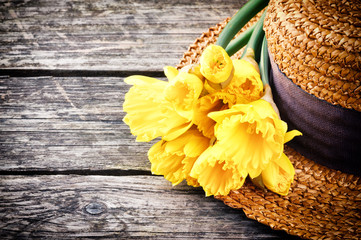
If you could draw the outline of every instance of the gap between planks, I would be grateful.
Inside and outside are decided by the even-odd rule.
[[[142,170],[128,170],[116,169],[94,170],[89,169],[73,170],[30,170],[26,169],[24,170],[13,170],[9,171],[3,170],[0,171],[0,177],[1,175],[10,176],[31,176],[48,175],[46,176],[53,175],[69,175],[90,176],[155,176],[157,175],[152,175],[150,171]]]
[[[164,72],[162,71],[118,71],[106,70],[102,71],[96,70],[78,70],[56,69],[0,69],[0,76],[2,77],[6,76],[13,77],[39,77],[43,76],[62,77],[127,77],[133,75],[142,75],[150,77],[165,77]]]

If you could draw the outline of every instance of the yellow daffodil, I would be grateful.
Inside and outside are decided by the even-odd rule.
[[[288,194],[290,186],[294,179],[295,172],[294,168],[292,164],[286,155],[282,153],[281,157],[275,161],[275,160],[271,161],[267,167],[263,170],[261,176],[262,176],[262,180],[265,186],[270,190],[276,193],[284,196]]]
[[[163,137],[167,139],[171,139],[180,135],[192,126],[192,122],[178,114],[173,108],[172,104],[164,98],[164,93],[168,83],[153,78],[141,76],[132,76],[125,79],[126,83],[133,85],[125,96],[125,100],[123,104],[123,110],[127,113],[123,120],[130,128],[132,134],[137,136],[136,141],[150,141],[158,137]]]
[[[124,122],[130,126],[131,133],[137,136],[137,141],[149,141],[157,137],[163,137],[163,139],[169,141],[179,136],[189,129],[193,125],[192,118],[196,102],[203,88],[203,83],[196,75],[182,72],[178,72],[175,68],[169,67],[165,67],[165,73],[169,79],[169,83],[157,79],[143,76],[132,76],[125,79],[126,83],[133,85],[128,92],[125,97],[123,108],[127,115],[123,118]]]
[[[241,168],[247,171],[252,179],[259,176],[269,162],[279,158],[283,151],[283,146],[285,134],[287,130],[287,124],[281,120],[279,118],[269,103],[261,99],[247,104],[238,104],[233,106],[227,110],[211,113],[208,115],[218,123],[215,126],[215,134],[217,141],[223,151],[224,158],[241,159]]]
[[[244,171],[240,171],[237,164],[232,159],[228,158],[224,155],[219,154],[219,150],[216,145],[210,147],[205,151],[202,154],[197,160],[194,165],[190,174],[190,176],[198,180],[199,183],[203,188],[207,196],[216,195],[226,195],[232,190],[237,189],[243,186],[247,173]]]
[[[206,137],[211,138],[214,136],[214,127],[216,123],[213,119],[209,118],[208,115],[210,112],[223,110],[228,108],[228,105],[224,104],[223,101],[216,96],[211,94],[205,96],[198,99],[196,107],[194,114],[193,119],[194,124],[196,124],[198,128]]]
[[[129,84],[133,85],[125,96],[125,100],[123,104],[123,110],[127,113],[123,120],[130,128],[132,134],[137,136],[137,141],[149,141],[155,138],[163,135],[166,130],[161,122],[164,121],[163,109],[166,109],[164,97],[161,93],[165,90],[167,83],[153,78],[141,76],[133,76],[125,79],[124,81]]]
[[[194,163],[197,159],[209,145],[210,139],[205,137],[195,128],[191,128],[182,135],[171,141],[162,140],[157,143],[149,150],[148,155],[151,164],[151,170],[153,174],[162,175],[174,185],[176,185],[186,179],[189,185],[198,186],[197,181],[189,175]]]
[[[260,99],[263,94],[263,84],[261,80],[260,75],[257,71],[252,64],[245,60],[233,60],[234,74],[231,81],[226,87],[213,92],[212,94],[216,95],[220,99],[222,99],[225,104],[229,104],[230,107],[235,104],[242,104],[251,102]]]
[[[200,71],[204,77],[208,80],[213,83],[221,83],[227,81],[230,76],[233,69],[232,61],[225,50],[221,47],[216,45],[209,45],[204,51],[201,56],[200,61],[201,66]]]
[[[201,93],[203,88],[203,84],[201,80],[195,75],[184,72],[179,72],[172,80],[167,86],[164,92],[165,96],[165,99],[171,103],[177,113],[191,122],[193,115],[193,109]]]

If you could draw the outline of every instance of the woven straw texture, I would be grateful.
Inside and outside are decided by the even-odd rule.
[[[216,196],[216,198],[221,200],[226,204],[233,208],[242,209],[249,218],[254,219],[276,230],[283,230],[292,235],[296,235],[308,239],[361,239],[361,178],[356,176],[345,174],[322,166],[302,156],[292,149],[286,146],[285,153],[290,159],[294,166],[296,171],[295,179],[287,196],[283,197],[269,191],[265,192],[253,186],[253,184],[246,182],[242,188],[236,191],[232,191],[228,196]],[[218,24],[202,34],[188,49],[185,53],[178,66],[180,68],[188,64],[197,63],[200,56],[205,47],[216,42],[217,37],[226,24],[230,20],[228,19],[223,22]],[[235,57],[239,57],[241,52],[238,52]],[[354,60],[349,63],[354,65]]]
[[[264,27],[269,45],[269,49],[280,69],[285,75],[304,90],[309,93],[332,104],[361,111],[361,0],[355,0],[349,1],[331,0],[270,0]]]

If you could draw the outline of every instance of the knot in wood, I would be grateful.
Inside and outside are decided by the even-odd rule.
[[[92,215],[98,215],[106,211],[107,208],[105,204],[97,202],[93,202],[95,203],[90,203],[84,207],[85,212]]]

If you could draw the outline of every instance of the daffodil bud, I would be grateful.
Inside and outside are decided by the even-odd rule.
[[[270,190],[276,193],[284,196],[288,194],[292,181],[293,183],[295,172],[294,167],[286,155],[282,153],[281,157],[278,160],[272,161],[269,164],[262,172],[262,179],[265,186]]]
[[[208,80],[213,83],[221,83],[227,81],[232,72],[233,66],[232,61],[225,50],[222,47],[214,45],[209,45],[204,51],[201,56],[200,62],[201,66],[200,70],[203,76]]]

